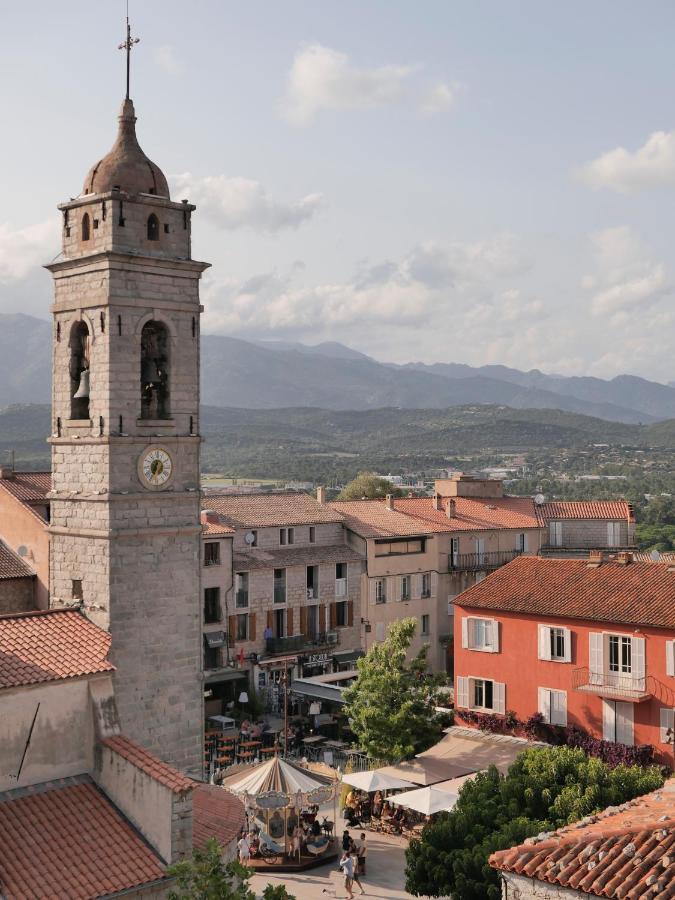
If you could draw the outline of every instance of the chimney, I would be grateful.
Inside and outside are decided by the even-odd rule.
[[[633,560],[633,556],[631,552],[625,551],[619,551],[616,556],[616,560],[617,564],[624,565],[630,564]]]
[[[9,461],[0,464],[0,478],[7,479],[13,479],[15,474],[15,455],[13,449],[9,454]]]
[[[447,518],[452,519],[456,517],[456,499],[451,498],[447,500],[446,509]]]
[[[443,511],[443,500],[442,496],[437,492],[434,496],[434,506],[437,511]]]
[[[392,494],[387,494],[386,497],[386,507],[391,510],[394,510],[394,499]]]
[[[597,568],[602,564],[603,560],[603,552],[600,550],[591,550],[589,554],[587,562],[587,566],[590,568]]]
[[[215,510],[206,509],[201,511],[200,520],[203,525],[208,524],[220,524],[219,516]]]
[[[326,486],[317,486],[316,496],[317,502],[322,505],[326,504]]]

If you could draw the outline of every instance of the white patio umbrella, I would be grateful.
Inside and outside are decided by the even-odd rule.
[[[388,802],[428,815],[432,815],[439,812],[451,810],[457,802],[458,794],[442,790],[434,786],[428,786],[405,792],[390,798]]]
[[[380,790],[385,790],[407,788],[413,787],[412,783],[402,779],[381,772],[377,770],[354,773],[349,773],[342,776],[342,781],[360,790],[367,792],[374,792]]]

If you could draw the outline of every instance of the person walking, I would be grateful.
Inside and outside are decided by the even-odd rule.
[[[239,858],[239,862],[246,867],[249,865],[250,853],[250,846],[249,839],[247,834],[243,834],[237,844]]]
[[[361,832],[359,840],[356,845],[357,849],[357,858],[358,860],[357,871],[359,875],[366,875],[366,861],[367,853],[366,834]]]
[[[358,868],[358,850],[356,844],[355,845],[351,852],[351,856],[353,863],[353,870],[352,883],[356,883],[359,887],[361,894],[366,894],[362,884],[360,880]]]
[[[343,873],[344,877],[344,885],[347,892],[347,896],[348,900],[353,900],[354,896],[352,888],[354,873],[354,861],[348,850],[344,850],[339,862],[339,866]]]

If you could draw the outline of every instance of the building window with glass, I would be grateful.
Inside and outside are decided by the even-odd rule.
[[[212,587],[204,589],[204,622],[208,624],[220,621],[221,617],[220,602],[220,587]]]
[[[273,580],[273,588],[274,604],[281,604],[286,603],[286,569],[282,568],[280,569],[274,569]]]
[[[237,608],[247,608],[249,604],[249,573],[247,572],[235,573],[235,604]]]
[[[376,603],[386,603],[386,583],[385,579],[377,579],[375,583],[375,597]]]
[[[220,554],[220,542],[207,542],[204,546],[204,565],[207,566],[220,565],[221,561]]]
[[[430,633],[430,617],[427,613],[421,616],[421,636],[428,636]]]
[[[347,601],[342,601],[335,604],[335,623],[337,627],[343,627],[348,624]]]
[[[236,641],[244,641],[248,640],[248,614],[238,614],[236,618]]]
[[[473,688],[474,692],[473,703],[474,708],[487,709],[493,709],[493,683],[491,680],[479,679],[473,679]]]

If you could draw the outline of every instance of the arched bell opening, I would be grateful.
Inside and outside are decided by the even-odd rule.
[[[69,365],[71,408],[70,418],[74,420],[90,419],[90,352],[91,344],[88,326],[84,321],[78,321],[72,326],[69,343],[70,351],[70,360]]]
[[[170,419],[170,335],[165,324],[152,319],[143,326],[141,338],[141,419]]]
[[[85,213],[82,218],[81,229],[81,241],[88,241],[90,238],[90,218],[88,213]]]
[[[147,239],[153,241],[158,241],[160,236],[160,227],[158,217],[153,213],[148,217],[147,224]]]

